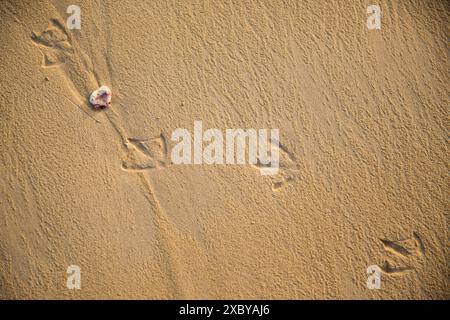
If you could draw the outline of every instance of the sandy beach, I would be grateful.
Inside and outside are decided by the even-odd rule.
[[[243,0],[131,1],[0,0],[0,211],[0,299],[449,299],[449,150],[449,2],[437,0],[376,1],[306,0]],[[264,164],[259,157],[252,162],[248,147],[240,164],[238,154],[228,163],[227,129],[280,134],[266,145],[280,156]],[[111,103],[104,108],[95,108],[88,102],[92,92],[104,84],[112,91]],[[375,3],[381,8],[381,28],[369,29],[367,7]],[[79,6],[80,28],[69,28],[69,5]],[[207,158],[206,151],[208,133],[224,140]],[[80,272],[79,289],[69,287],[70,265]],[[177,132],[193,138],[185,149],[177,146]],[[379,288],[370,288],[368,268],[379,275]],[[173,157],[189,148],[192,152],[185,162]],[[276,171],[266,174],[265,168],[276,163]]]

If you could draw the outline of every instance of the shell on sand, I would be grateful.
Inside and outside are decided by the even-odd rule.
[[[106,86],[101,86],[101,87],[92,92],[91,96],[90,96],[89,100],[94,109],[102,109],[108,107],[110,103],[111,99],[111,90]]]

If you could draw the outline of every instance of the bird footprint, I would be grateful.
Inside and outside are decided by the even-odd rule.
[[[57,66],[65,62],[68,58],[74,51],[71,40],[69,35],[66,31],[64,27],[59,21],[55,19],[51,19],[49,25],[46,30],[45,30],[39,34],[33,32],[31,37],[34,43],[38,45],[44,49],[43,54],[43,60],[42,67],[52,67]]]
[[[385,258],[383,263],[380,267],[385,273],[392,274],[402,274],[406,271],[409,271],[414,269],[413,265],[417,262],[417,260],[425,254],[425,248],[422,240],[416,232],[413,232],[412,237],[400,240],[395,240],[395,241],[384,239],[380,239],[386,252]]]
[[[122,168],[125,170],[136,171],[152,169],[166,166],[169,163],[168,158],[168,150],[167,141],[164,135],[162,134],[157,137],[150,139],[146,139],[128,138],[128,152],[126,158],[122,163]]]
[[[267,150],[273,150],[273,148],[278,148],[279,160],[279,169],[277,174],[269,176],[271,180],[272,184],[272,190],[277,191],[282,188],[288,184],[300,179],[300,174],[299,176],[300,169],[295,157],[285,146],[278,143],[274,143],[270,142],[269,141],[270,145]],[[266,167],[270,167],[270,163],[266,165],[262,164],[258,159],[258,164],[252,165],[256,168],[260,170]]]

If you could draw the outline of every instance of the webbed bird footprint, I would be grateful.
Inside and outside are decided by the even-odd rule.
[[[269,142],[268,150],[274,150],[274,148],[278,148],[279,160],[279,169],[277,174],[272,175],[268,176],[271,180],[272,184],[272,190],[276,191],[280,189],[290,183],[300,179],[300,174],[299,176],[300,169],[294,154],[289,151],[286,147],[278,143]],[[252,166],[260,170],[271,166],[270,163],[266,165],[262,164],[258,158],[258,163]]]
[[[128,152],[125,159],[122,163],[122,169],[135,171],[152,169],[166,166],[168,162],[167,155],[168,155],[167,148],[167,142],[163,134],[153,139],[147,139],[127,138],[128,142],[127,146]]]
[[[35,44],[39,45],[43,50],[41,50],[43,56],[43,60],[42,67],[48,67],[57,66],[63,63],[67,60],[68,56],[74,52],[69,34],[65,30],[64,26],[56,19],[51,19],[49,25],[46,30],[37,35],[34,31],[31,38]]]
[[[425,248],[421,238],[415,231],[412,236],[412,237],[400,240],[394,240],[380,239],[386,252],[383,264],[379,267],[386,273],[391,274],[402,274],[406,271],[413,270],[414,266],[425,253]]]
[[[31,39],[43,56],[41,66],[44,68],[50,68],[61,74],[66,78],[69,91],[74,98],[68,97],[76,106],[84,105],[81,101],[86,101],[86,95],[99,86],[91,59],[71,36],[70,32],[65,29],[64,22],[57,19],[50,19],[49,24],[45,30],[39,33],[32,32]]]

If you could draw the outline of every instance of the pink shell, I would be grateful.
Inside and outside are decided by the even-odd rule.
[[[92,93],[89,99],[90,102],[94,109],[102,109],[108,107],[111,101],[111,90],[106,86],[101,86],[101,87],[94,91]]]

